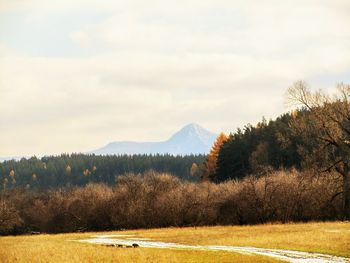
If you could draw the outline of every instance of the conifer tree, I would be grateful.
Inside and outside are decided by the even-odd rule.
[[[217,160],[221,146],[228,140],[228,136],[224,133],[220,133],[216,139],[213,146],[212,147],[204,164],[203,178],[202,178],[204,181],[213,179],[212,177],[214,176],[216,171],[217,165]]]

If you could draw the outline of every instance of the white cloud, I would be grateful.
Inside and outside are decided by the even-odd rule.
[[[90,43],[89,37],[85,32],[81,31],[77,31],[70,33],[70,38],[71,38],[73,42],[77,44],[83,48],[89,48],[90,46],[89,41]]]
[[[42,154],[77,151],[88,151],[112,140],[157,140],[164,139],[178,128],[189,122],[197,122],[214,131],[232,131],[237,127],[260,120],[263,115],[269,119],[283,112],[283,95],[286,88],[300,78],[313,81],[325,76],[331,79],[350,73],[350,29],[344,25],[350,24],[348,13],[350,6],[347,1],[294,1],[289,3],[278,1],[160,1],[107,1],[103,4],[99,1],[3,1],[0,10],[3,14],[19,12],[19,16],[29,19],[30,23],[22,26],[12,33],[12,41],[0,45],[0,116],[3,124],[0,139],[1,150],[0,155]],[[106,14],[97,22],[71,26],[71,31],[67,33],[67,43],[85,51],[82,55],[53,56],[24,55],[26,43],[16,42],[16,36],[31,29],[31,25],[40,22],[50,24],[51,15],[61,16],[63,22],[68,11],[78,16],[86,11]],[[38,55],[42,46],[33,46],[38,49]]]

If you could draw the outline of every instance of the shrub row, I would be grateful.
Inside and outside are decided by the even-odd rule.
[[[15,190],[3,191],[0,206],[0,234],[16,234],[33,231],[48,232],[66,232],[165,227],[174,226],[186,226],[248,224],[271,222],[307,221],[312,220],[335,220],[340,219],[342,202],[341,201],[340,182],[331,174],[326,177],[315,176],[310,173],[293,171],[276,171],[259,178],[251,176],[239,181],[229,181],[219,184],[207,182],[195,183],[183,181],[176,177],[166,174],[158,174],[154,172],[148,172],[143,175],[128,174],[117,178],[116,185],[112,187],[101,184],[90,184],[84,187],[43,192],[34,192]]]

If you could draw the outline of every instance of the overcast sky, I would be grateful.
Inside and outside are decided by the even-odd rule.
[[[0,156],[57,154],[63,152],[81,152],[96,149],[111,141],[121,140],[154,141],[164,140],[181,127],[191,122],[195,122],[214,132],[232,132],[248,123],[256,123],[264,116],[269,120],[288,110],[284,105],[284,92],[294,81],[304,79],[314,88],[332,88],[339,82],[350,83],[350,0],[255,1],[213,0],[160,1],[76,0],[0,0]]]

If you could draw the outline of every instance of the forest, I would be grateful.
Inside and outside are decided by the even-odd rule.
[[[2,186],[9,189],[18,188],[25,188],[28,190],[45,190],[64,187],[83,186],[89,183],[103,183],[111,186],[114,185],[118,176],[129,173],[143,173],[149,170],[153,170],[160,173],[168,173],[183,179],[192,181],[199,179],[199,166],[203,164],[205,156],[201,155],[176,156],[168,155],[114,155],[106,156],[79,154],[63,154],[59,156],[51,156],[39,158],[35,157],[27,159],[24,158],[18,161],[13,160],[0,163],[0,177],[2,182]]]
[[[313,92],[300,80],[289,88],[286,95],[288,102],[299,106],[271,121],[263,120],[254,126],[250,124],[229,135],[220,134],[207,156],[120,156],[66,155],[5,162],[0,165],[0,173],[2,182],[0,214],[0,234],[14,234],[34,231],[47,232],[64,232],[180,226],[251,224],[270,222],[280,222],[322,220],[350,220],[350,103],[350,85],[338,84],[336,95],[330,96],[321,91]]]

